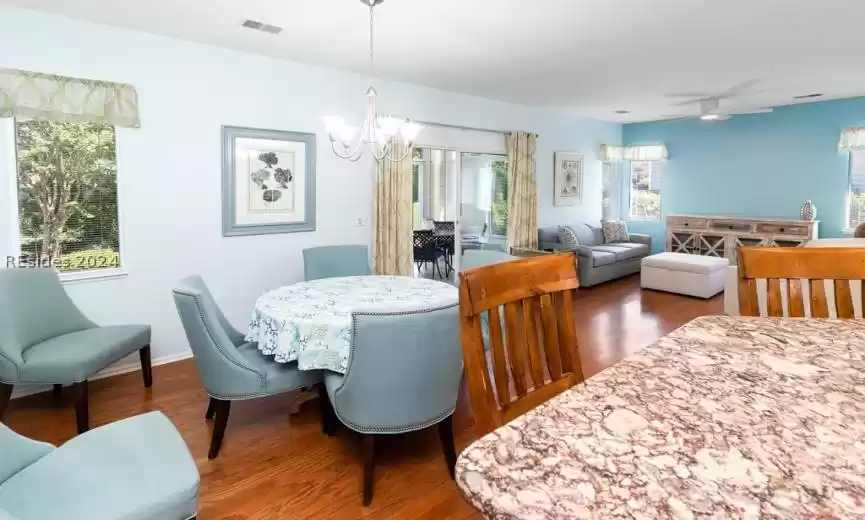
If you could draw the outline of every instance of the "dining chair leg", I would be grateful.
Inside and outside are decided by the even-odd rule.
[[[62,392],[63,386],[62,384],[54,384],[53,386],[52,393],[53,397],[58,398],[62,396]]]
[[[453,436],[452,415],[438,423],[437,427],[449,474],[452,479],[454,479],[454,471],[456,460],[456,456]]]
[[[147,345],[139,350],[142,374],[145,388],[149,388],[152,387],[152,373],[151,350],[150,345]]]
[[[364,461],[363,478],[363,506],[369,506],[372,500],[373,492],[374,469],[375,449],[375,435],[369,434],[363,435],[363,457]]]
[[[74,399],[76,416],[77,430],[79,434],[86,433],[89,429],[89,409],[88,380],[72,384],[72,388]]]
[[[328,436],[332,436],[336,433],[337,421],[329,396],[326,389],[325,385],[322,383],[318,385],[318,395],[321,417],[321,421],[322,433]]]
[[[440,280],[445,278],[442,275],[440,263],[437,259],[434,263],[439,275]]]
[[[218,456],[221,446],[229,417],[231,401],[215,399],[215,419],[211,443],[208,455],[209,460],[215,459]]]
[[[13,389],[13,384],[4,383],[0,382],[0,418],[1,420],[9,402],[11,398],[11,394]]]
[[[206,421],[207,420],[213,419],[216,408],[216,398],[210,397],[205,417]]]

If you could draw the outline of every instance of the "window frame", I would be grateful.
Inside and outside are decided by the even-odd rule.
[[[632,211],[635,191],[633,182],[634,168],[635,163],[647,163],[649,166],[649,184],[651,187],[651,177],[656,165],[660,161],[646,160],[630,160],[628,163],[628,175],[627,180],[628,194],[627,211],[625,220],[634,221],[646,221],[651,222],[662,221],[663,215],[662,190],[658,189],[659,201],[659,206],[658,215],[654,217],[640,216],[635,216]],[[625,213],[624,207],[622,213]],[[654,190],[646,190],[650,192]]]
[[[0,254],[2,254],[2,268],[7,268],[10,256],[17,262],[21,254],[17,177],[18,173],[18,157],[16,127],[16,119],[12,117],[0,117]],[[60,279],[64,284],[91,281],[98,281],[128,276],[127,261],[125,254],[125,233],[123,213],[122,197],[120,140],[123,129],[115,125],[115,145],[117,210],[118,228],[118,252],[121,264],[117,267],[99,268],[69,272],[58,272]],[[2,211],[3,207],[8,207],[8,211]]]
[[[854,155],[859,154],[864,165],[865,163],[865,150],[853,150],[848,153],[848,163],[847,167],[848,171],[847,182],[847,189],[845,195],[845,204],[844,221],[842,229],[842,233],[852,236],[857,226],[850,227],[851,221],[851,215],[853,192],[853,177]],[[865,219],[856,223],[858,224],[865,223]]]

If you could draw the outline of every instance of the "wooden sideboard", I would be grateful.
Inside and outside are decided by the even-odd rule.
[[[819,221],[711,216],[685,215],[669,215],[666,224],[666,251],[728,258],[732,266],[737,263],[737,251],[739,247],[757,246],[764,247],[797,247],[810,240],[817,238]]]

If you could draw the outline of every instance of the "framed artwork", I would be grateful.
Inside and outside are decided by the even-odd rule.
[[[315,214],[316,134],[222,126],[223,183],[223,236],[232,236],[315,231]]]
[[[554,206],[568,206],[582,204],[583,186],[584,156],[581,154],[566,152],[555,152],[554,157],[554,187],[555,191],[554,196]]]

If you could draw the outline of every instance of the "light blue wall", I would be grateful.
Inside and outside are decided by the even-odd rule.
[[[623,141],[626,145],[666,143],[670,159],[663,165],[662,192],[662,210],[664,214],[699,214],[733,216],[799,218],[799,211],[804,200],[811,199],[817,207],[821,237],[838,237],[845,226],[845,210],[849,157],[837,151],[837,144],[842,127],[865,125],[865,97],[781,107],[769,114],[737,116],[725,121],[705,122],[697,119],[623,125]],[[653,249],[660,250],[664,247],[664,218],[660,222],[629,221],[629,230],[653,235]]]

